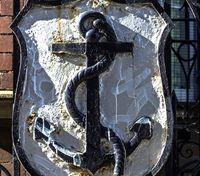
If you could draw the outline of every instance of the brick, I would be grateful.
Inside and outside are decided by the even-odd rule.
[[[1,148],[0,149],[0,163],[2,163],[11,162],[12,160],[12,155],[8,152],[5,150]]]
[[[0,55],[0,71],[8,71],[12,70],[12,54],[9,54],[3,53],[1,54]]]
[[[13,36],[11,35],[0,35],[0,44],[1,48],[0,46],[0,52],[13,52]]]
[[[13,0],[1,0],[0,3],[1,3],[0,6],[0,15],[13,15]]]
[[[4,89],[9,90],[13,88],[13,72],[8,72],[6,73],[0,73],[0,89],[4,90],[6,90]]]
[[[0,17],[0,33],[2,34],[3,33],[10,34],[12,32],[9,26],[10,26],[11,22],[12,22],[12,18],[7,16],[3,16],[5,17]]]
[[[31,176],[25,169],[23,166],[24,165],[21,165],[20,170],[20,176]]]

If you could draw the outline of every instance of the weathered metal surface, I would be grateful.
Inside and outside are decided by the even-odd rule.
[[[87,170],[88,166],[82,169],[69,164],[65,158],[59,156],[59,145],[61,144],[67,148],[76,151],[80,153],[84,153],[91,141],[88,141],[87,134],[91,132],[77,124],[69,114],[66,104],[66,96],[67,86],[73,76],[85,68],[86,64],[84,56],[78,55],[72,55],[66,52],[66,43],[84,43],[85,39],[81,35],[77,27],[82,14],[86,11],[95,11],[104,15],[109,24],[114,30],[118,41],[125,43],[134,43],[133,54],[122,53],[116,55],[112,65],[107,71],[99,76],[99,87],[96,80],[90,81],[89,86],[83,83],[78,87],[75,97],[78,110],[84,114],[88,114],[89,109],[87,102],[93,98],[86,96],[87,88],[92,87],[98,90],[99,88],[99,112],[101,125],[110,130],[110,140],[114,145],[113,150],[115,150],[117,138],[126,144],[134,137],[134,133],[129,129],[136,123],[140,123],[139,119],[143,116],[149,116],[153,124],[152,128],[153,134],[150,139],[141,141],[137,145],[129,154],[124,162],[124,175],[144,175],[150,173],[155,175],[163,164],[168,154],[171,143],[172,123],[171,109],[165,73],[163,57],[164,42],[169,31],[169,24],[165,14],[157,2],[144,0],[145,4],[136,2],[128,4],[124,3],[121,4],[109,1],[70,1],[70,3],[62,1],[54,2],[48,1],[28,1],[27,5],[21,13],[16,19],[12,27],[20,42],[22,52],[21,67],[14,107],[13,136],[17,154],[22,162],[30,173],[34,175],[70,175],[83,172],[92,173]],[[94,173],[96,175],[113,175],[113,164],[110,165],[105,163],[105,166]],[[112,148],[108,140],[103,137],[100,141],[103,148],[101,149],[112,153]],[[53,54],[55,43],[61,43],[58,49],[62,46],[61,53],[57,54],[58,50]],[[38,140],[42,137],[37,135],[36,129],[45,134],[42,138],[43,142]],[[53,141],[60,141],[56,144],[48,140],[53,138]],[[97,99],[98,95],[95,95],[94,102]],[[133,129],[138,130],[137,124]],[[83,51],[83,45],[79,49]]]
[[[95,48],[95,51],[97,55],[108,53],[116,53],[132,52],[133,50],[133,44],[131,43],[123,42],[125,43],[119,42],[114,43],[108,42],[103,42],[99,43],[93,43],[92,46],[93,47]],[[86,50],[86,44],[82,43],[75,43],[71,44],[65,43],[54,43],[56,44],[52,44],[52,52],[53,54],[57,54],[72,53],[77,54],[77,52],[79,52],[83,54],[85,54]]]

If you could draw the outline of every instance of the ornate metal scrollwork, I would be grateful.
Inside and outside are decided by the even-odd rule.
[[[199,169],[199,137],[199,85],[198,81],[199,75],[199,35],[200,29],[199,6],[199,1],[193,0],[185,0],[181,1],[177,1],[176,10],[172,9],[172,17],[174,14],[174,19],[172,19],[177,25],[175,27],[175,31],[172,31],[171,48],[172,57],[173,61],[172,66],[174,70],[172,70],[172,80],[175,84],[171,87],[175,89],[178,88],[181,93],[177,94],[177,100],[175,104],[176,108],[175,107],[176,121],[175,126],[174,149],[174,153],[173,174],[176,175],[192,175],[196,176],[200,174]],[[175,75],[175,71],[179,71],[180,75]],[[170,4],[173,8],[175,1]],[[178,81],[179,77],[180,76],[180,86]]]

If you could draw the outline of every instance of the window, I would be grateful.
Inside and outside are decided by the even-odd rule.
[[[172,80],[171,81],[172,90],[174,90],[177,98],[179,102],[196,102],[198,97],[197,82],[198,73],[197,66],[197,47],[198,43],[197,38],[197,25],[195,20],[185,0],[171,0],[171,17],[175,25],[175,26],[171,33],[172,42],[171,45],[172,48],[171,53],[171,72],[172,70],[171,76]]]

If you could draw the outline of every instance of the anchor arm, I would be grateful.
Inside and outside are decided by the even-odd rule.
[[[72,149],[64,147],[62,144],[53,139],[52,134],[55,130],[55,128],[45,119],[43,119],[39,117],[38,116],[35,120],[33,127],[33,138],[35,141],[47,144],[51,150],[57,154],[61,158],[69,163],[76,164],[76,160],[75,159],[78,151],[70,152],[72,151],[69,151]]]
[[[153,133],[152,126],[152,121],[150,117],[146,116],[143,116],[139,118],[133,125],[129,127],[130,131],[132,131],[134,135],[130,140],[129,142],[125,143],[126,153],[127,151],[127,156],[131,154],[138,146],[144,139],[148,140],[152,137]]]

